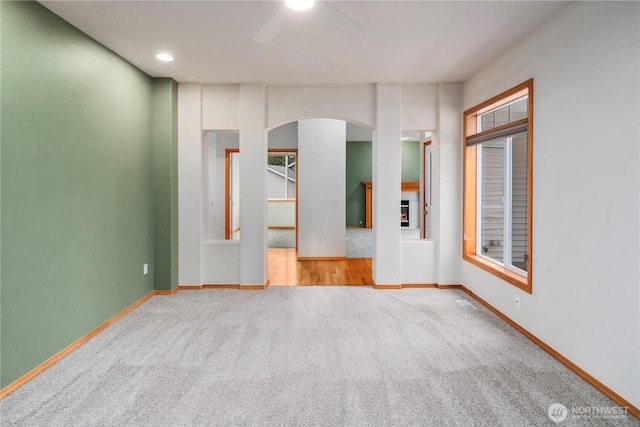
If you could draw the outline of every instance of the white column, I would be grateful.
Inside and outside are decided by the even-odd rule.
[[[402,106],[402,86],[398,84],[386,84],[377,84],[376,121],[376,126],[373,137],[372,217],[373,223],[373,279],[377,286],[400,287],[401,281],[400,244],[401,240],[400,221],[401,179],[401,140]]]
[[[432,172],[434,176],[434,197],[433,206],[435,211],[432,220],[433,239],[437,240],[439,253],[438,260],[438,284],[442,285],[451,284],[459,284],[461,279],[460,266],[462,255],[462,144],[462,85],[458,83],[441,83],[438,88],[439,94],[438,113],[438,129],[435,135],[438,142],[433,145],[434,168]]]
[[[298,256],[302,258],[315,257],[345,257],[346,251],[346,211],[345,207],[346,193],[346,125],[344,121],[332,119],[308,119],[298,121],[298,153],[299,157],[298,180]]]
[[[239,131],[240,167],[240,286],[264,286],[267,279],[267,177],[266,166],[267,162],[266,111],[265,88],[263,84],[240,84],[239,95]]]
[[[179,267],[179,285],[201,285],[201,247],[202,225],[202,131],[201,84],[179,84],[178,89],[178,195],[179,211],[178,215],[179,227],[178,251]]]

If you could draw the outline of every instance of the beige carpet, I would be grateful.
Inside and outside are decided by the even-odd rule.
[[[155,426],[196,425],[300,425],[316,426],[349,425],[493,426],[556,425],[548,416],[548,407],[555,402],[570,406],[611,407],[613,403],[523,336],[474,301],[477,310],[465,310],[455,300],[469,297],[457,290],[415,289],[380,291],[365,287],[295,287],[253,292],[230,290],[183,291],[172,297],[155,296],[50,369],[0,402],[1,426],[124,425]],[[574,420],[569,417],[562,425],[636,425],[636,420],[629,416],[619,419]]]

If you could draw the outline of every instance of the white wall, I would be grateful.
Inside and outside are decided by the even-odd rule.
[[[268,133],[268,149],[297,149],[298,145],[298,137],[297,122],[291,122],[270,130]]]
[[[372,130],[349,122],[347,122],[346,127],[346,141],[372,141]]]
[[[289,227],[294,228],[296,224],[295,225],[296,202],[287,202],[277,201],[279,202],[268,201],[268,227]]]
[[[346,122],[330,119],[310,119],[299,121],[298,126],[298,182],[298,257],[346,257],[345,238],[346,213],[345,209],[346,189]],[[330,205],[330,200],[336,200],[338,205]]]
[[[239,142],[242,159],[240,163],[240,200],[242,208],[240,212],[241,233],[240,256],[240,286],[264,286],[268,279],[267,272],[267,188],[266,181],[267,147],[265,86],[261,84],[240,84],[239,91]]]
[[[437,108],[438,84],[404,84],[402,87],[402,129],[406,131],[412,130],[416,131],[427,130],[432,130],[437,128]]]
[[[268,118],[267,123],[270,128],[302,118],[314,118],[323,117],[340,119],[357,123],[374,128],[375,85],[369,84],[362,84],[360,85],[268,85]]]
[[[640,235],[639,182],[640,131],[638,126],[640,90],[638,2],[574,2],[527,40],[464,83],[464,109],[469,108],[530,78],[534,78],[533,294],[529,295],[466,262],[462,263],[464,285],[634,405],[640,406],[640,283],[638,239]],[[514,294],[521,294],[521,309],[514,306]]]
[[[215,202],[217,190],[217,176],[218,168],[216,162],[216,156],[217,136],[214,131],[204,135],[203,142],[202,172],[203,176],[202,182],[203,188],[203,201],[202,205],[203,213],[203,219],[202,240],[211,240],[215,238],[216,231]]]
[[[401,232],[399,228],[401,184],[401,158],[402,88],[400,84],[385,83],[376,85],[376,128],[373,134],[372,191],[372,226],[374,230],[373,245],[372,276],[375,285],[396,286],[401,286],[401,250],[400,246]]]
[[[438,130],[433,134],[432,153],[433,160],[432,213],[432,238],[438,241],[438,284],[442,285],[453,284],[459,284],[461,279],[460,268],[462,249],[462,234],[461,230],[462,218],[462,176],[461,172],[462,168],[462,85],[457,83],[440,83],[438,87],[439,99],[438,112]]]
[[[202,122],[203,129],[214,130],[232,130],[237,131],[239,128],[239,84],[209,84],[202,86]]]
[[[403,285],[410,284],[438,284],[437,271],[437,242],[430,240],[402,240],[401,245],[402,256],[401,259],[401,282]]]
[[[202,162],[203,147],[201,101],[201,84],[179,84],[178,89],[178,171],[179,237],[178,242],[179,284],[186,285],[201,285],[201,252],[200,247],[204,234],[202,230],[202,189],[203,185]]]
[[[204,241],[202,247],[202,284],[224,284],[237,285],[240,281],[240,242],[236,240],[219,240],[215,241]]]

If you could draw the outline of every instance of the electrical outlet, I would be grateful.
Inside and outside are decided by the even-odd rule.
[[[516,307],[520,308],[521,304],[520,306],[520,295],[516,294],[514,299]]]
[[[148,275],[148,264],[145,263],[143,266],[143,275]]]

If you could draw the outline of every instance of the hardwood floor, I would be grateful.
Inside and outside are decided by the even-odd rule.
[[[270,286],[370,286],[374,284],[372,278],[372,266],[371,259],[319,260],[297,260],[297,251],[293,249],[268,249],[268,273]]]

